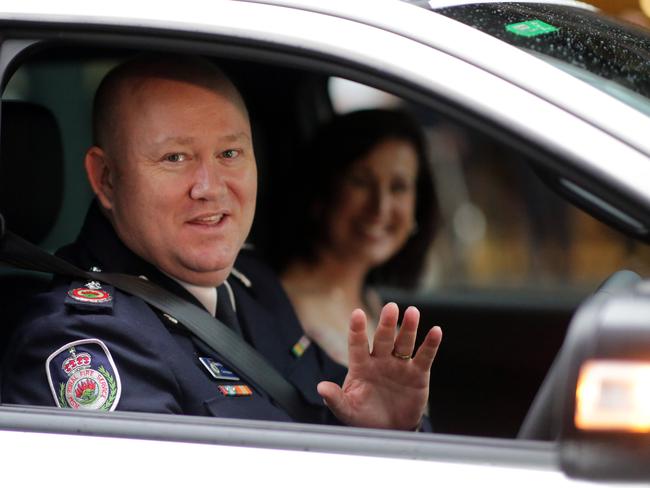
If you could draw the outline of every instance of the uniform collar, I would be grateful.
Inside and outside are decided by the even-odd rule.
[[[210,286],[201,286],[195,285],[173,278],[172,279],[181,285],[186,290],[195,297],[212,316],[216,316],[217,300],[217,288]]]

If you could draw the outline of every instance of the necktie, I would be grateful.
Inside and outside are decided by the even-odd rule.
[[[215,317],[239,335],[242,336],[241,328],[235,311],[233,308],[230,296],[230,292],[226,285],[221,284],[217,289],[217,304]]]

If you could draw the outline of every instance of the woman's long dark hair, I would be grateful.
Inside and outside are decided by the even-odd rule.
[[[436,198],[423,134],[417,122],[408,113],[398,110],[372,109],[337,116],[319,130],[293,169],[291,181],[286,187],[291,193],[286,192],[280,217],[293,231],[284,230],[279,233],[284,236],[299,235],[300,239],[276,239],[270,259],[280,273],[294,259],[315,260],[318,247],[328,238],[327,214],[334,206],[343,180],[353,163],[368,153],[378,144],[388,139],[397,139],[409,141],[416,150],[418,162],[415,217],[417,229],[395,256],[371,271],[366,284],[380,284],[390,286],[415,286],[423,268],[423,262],[434,235],[437,218]]]

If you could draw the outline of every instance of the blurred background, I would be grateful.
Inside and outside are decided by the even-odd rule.
[[[587,0],[586,3],[589,3],[605,11],[635,23],[646,26],[650,26],[650,22],[648,19],[648,6],[650,6],[650,2],[646,0]]]

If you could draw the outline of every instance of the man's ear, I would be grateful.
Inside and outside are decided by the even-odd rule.
[[[84,160],[84,164],[89,182],[95,194],[103,207],[107,210],[111,210],[113,206],[113,202],[114,192],[113,188],[114,174],[114,169],[104,150],[97,146],[92,146],[87,151]]]

